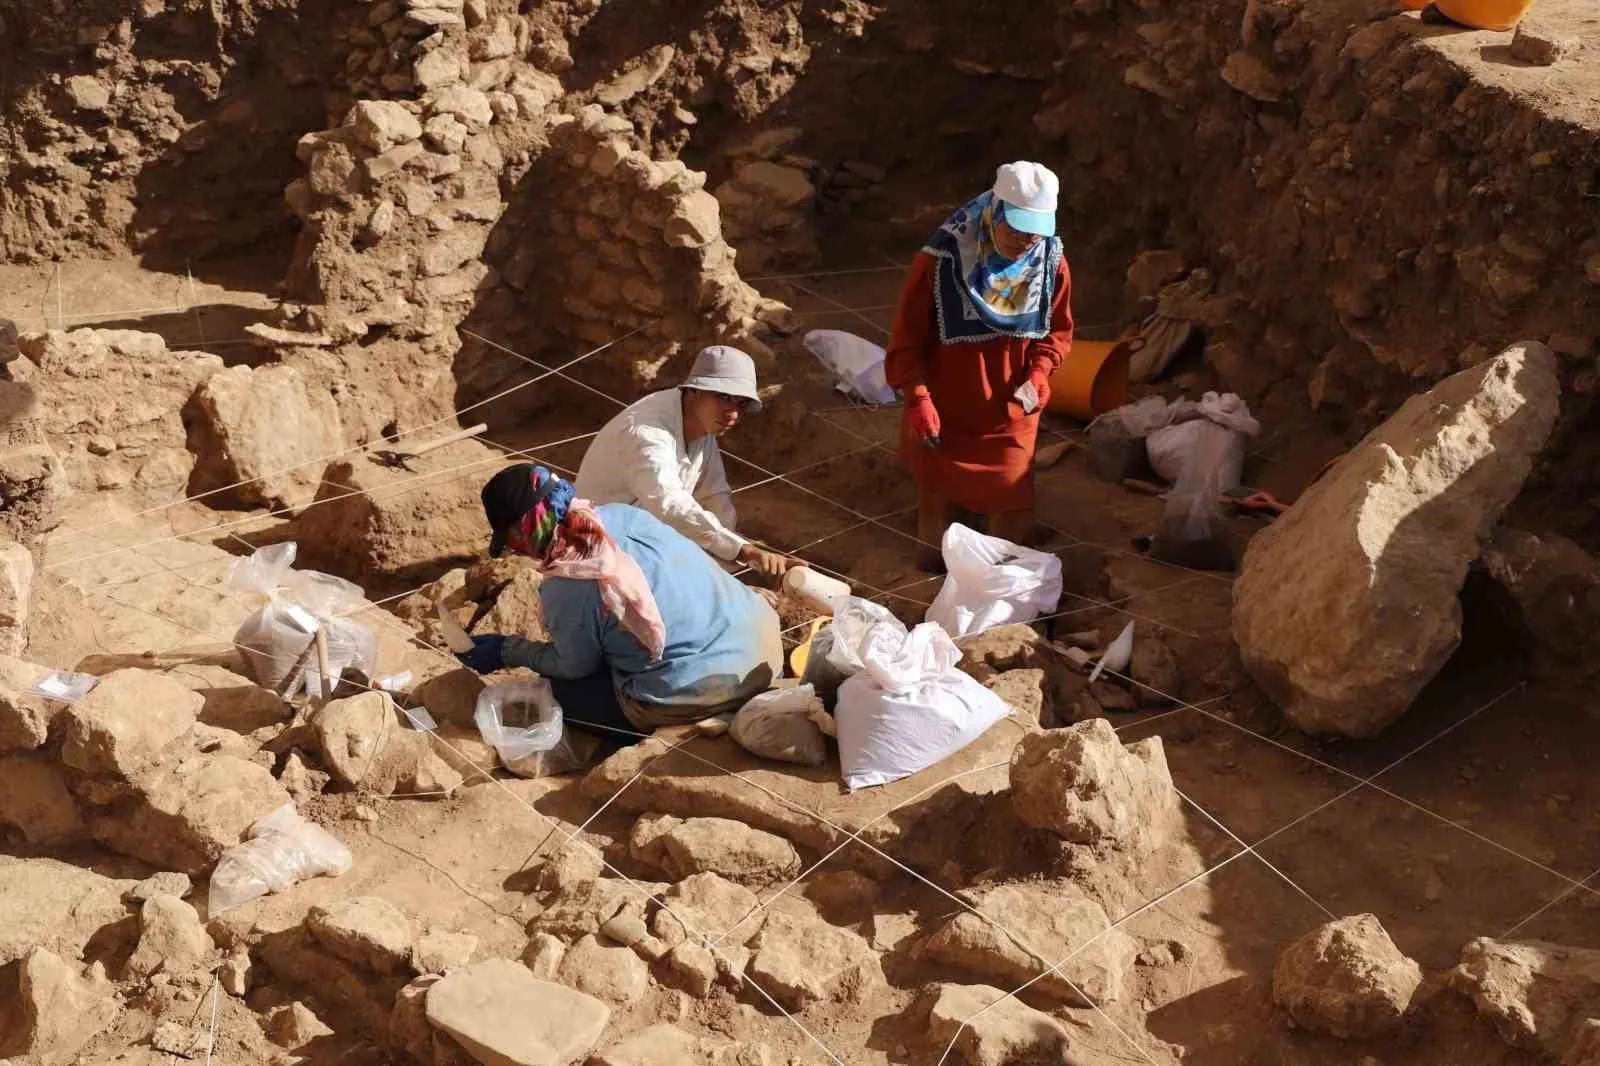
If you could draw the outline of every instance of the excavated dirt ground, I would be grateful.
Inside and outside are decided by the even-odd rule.
[[[1231,577],[1176,568],[1137,554],[1131,540],[1156,528],[1163,502],[1097,480],[1087,468],[1082,425],[1051,416],[1040,441],[1080,445],[1039,476],[1040,519],[1067,575],[1057,632],[1096,630],[1106,639],[1130,620],[1176,653],[1182,703],[1111,716],[1122,741],[1160,736],[1183,809],[1186,838],[1146,859],[1125,930],[1156,953],[1105,1011],[1056,1007],[1072,1034],[1074,1062],[1279,1066],[1516,1066],[1553,1061],[1510,1045],[1441,980],[1472,937],[1511,935],[1600,950],[1600,704],[1593,693],[1530,680],[1519,641],[1470,585],[1463,647],[1400,722],[1375,741],[1318,742],[1290,728],[1243,674],[1230,636]],[[656,878],[627,854],[633,823],[677,777],[725,779],[720,805],[696,812],[781,822],[800,850],[804,874],[758,893],[778,912],[820,917],[873,941],[939,923],[962,908],[954,897],[991,874],[1035,876],[1045,859],[991,838],[972,797],[1002,790],[1016,726],[1004,723],[962,755],[897,784],[850,797],[837,784],[837,764],[807,772],[755,761],[728,741],[664,731],[657,740],[684,746],[603,795],[586,793],[578,776],[536,780],[473,774],[452,796],[382,796],[334,788],[299,805],[353,850],[354,868],[243,906],[212,929],[253,944],[257,984],[247,997],[215,995],[209,980],[164,998],[129,991],[115,1020],[76,1061],[149,1066],[174,1060],[150,1044],[158,1020],[216,1034],[210,1062],[402,1062],[385,1042],[386,1004],[325,987],[315,961],[271,952],[317,906],[360,896],[386,899],[424,926],[474,933],[479,958],[522,954],[540,866],[589,845],[630,876]],[[249,608],[221,587],[230,563],[253,546],[294,535],[281,516],[185,503],[142,514],[181,493],[137,497],[82,491],[61,501],[58,527],[39,542],[28,661],[100,674],[129,665],[182,678],[202,664],[238,662],[230,640]],[[914,491],[893,455],[900,411],[850,405],[790,338],[775,357],[781,395],[725,441],[744,530],[844,577],[909,621],[920,619],[939,582],[914,567]],[[0,311],[26,331],[91,326],[156,332],[174,349],[211,352],[229,366],[271,364],[278,356],[247,338],[246,325],[277,321],[288,246],[274,233],[260,249],[161,273],[132,257],[0,265]],[[659,983],[614,1013],[613,1035],[661,1022],[767,1049],[763,1063],[931,1064],[942,1061],[908,1011],[926,982],[953,979],[945,966],[885,950],[883,984],[784,1017],[748,988],[693,997]],[[800,269],[746,269],[744,281],[789,307],[802,328],[841,328],[881,341],[927,209],[982,181],[991,160],[972,156],[974,131],[955,128],[934,173],[876,221],[866,207],[819,227],[819,252]],[[1362,1045],[1294,1030],[1271,1002],[1272,969],[1287,944],[1331,918],[1371,911],[1428,976],[1413,1016],[1398,1036]],[[1321,468],[1432,371],[1334,361],[1374,395],[1307,410],[1305,381],[1329,347],[1325,324],[1307,312],[1303,334],[1261,343],[1262,363],[1305,341],[1302,364],[1253,397],[1265,425],[1244,480],[1291,501]],[[1470,82],[1505,94],[1579,143],[1600,133],[1600,29],[1579,0],[1545,0],[1551,24],[1588,44],[1579,62],[1526,68],[1483,35],[1428,30],[1426,44]],[[613,403],[554,378],[464,419],[489,421],[488,442],[571,472]],[[1212,225],[1179,223],[1172,203],[1084,238],[1074,308],[1087,333],[1128,321],[1121,281],[1130,250],[1172,234],[1232,260]],[[687,76],[682,61],[632,106],[635,125],[722,181],[731,167],[712,147],[743,132],[742,122],[771,105],[749,81],[716,102],[699,133],[663,119]],[[1595,547],[1594,450],[1584,399],[1567,417],[1560,457],[1538,472],[1520,513]],[[569,87],[582,89],[665,34],[654,15],[625,35],[610,7],[579,35]],[[444,675],[454,664],[398,616],[369,612],[382,637],[379,674]],[[266,1011],[303,1000],[334,1030],[289,1055],[262,1034]],[[103,875],[138,880],[154,870],[90,845],[54,851],[12,842],[6,851],[33,863],[55,858]],[[800,84],[785,122],[856,88],[862,59],[843,46],[825,56],[838,84]],[[1574,220],[1553,244],[1567,252],[1595,240],[1593,171],[1572,162]],[[442,561],[402,575],[345,572],[375,599],[397,599],[449,568]],[[622,401],[640,391],[630,359],[597,357],[578,376]],[[834,116],[807,131],[800,152],[839,137],[831,165],[873,139]],[[508,353],[471,349],[480,380],[517,381],[534,372]],[[114,974],[132,948],[124,919],[96,950]],[[13,1033],[14,968],[0,969],[0,1040]],[[968,43],[997,68],[1016,26]],[[1033,72],[989,93],[1040,102],[1042,81]],[[1193,392],[1219,380],[1211,364],[1179,367],[1176,380]],[[1402,294],[1384,309],[1393,318],[1436,314]],[[1600,326],[1581,306],[1547,333]],[[862,129],[875,130],[895,108],[875,98]],[[844,26],[861,17],[859,5],[839,4],[828,17]],[[900,160],[925,147],[915,135],[895,133]],[[1235,517],[1229,529],[1241,547],[1260,524]],[[958,774],[964,783],[936,804],[926,794]],[[857,831],[903,865],[847,841]],[[1079,3],[1085,18],[1116,18],[1105,5]],[[1381,175],[1365,174],[1367,195],[1387,196]],[[915,30],[903,8],[889,20],[896,34]],[[1256,138],[1273,123],[1245,119]],[[524,350],[511,334],[487,338]]]

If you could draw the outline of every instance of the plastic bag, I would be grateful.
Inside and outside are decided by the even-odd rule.
[[[302,880],[321,874],[339,876],[350,869],[353,861],[350,849],[324,829],[303,819],[292,804],[286,804],[256,822],[248,832],[248,840],[225,851],[211,875],[208,896],[208,914],[212,917],[268,893],[282,891]]]
[[[863,668],[861,650],[866,638],[875,626],[889,624],[903,636],[906,631],[904,624],[884,606],[858,597],[848,596],[834,600],[832,621],[818,630],[812,640],[812,649],[802,678],[825,702],[831,699],[845,680]]]
[[[1238,478],[1233,452],[1242,446],[1243,436],[1206,421],[1193,423],[1202,428],[1174,488],[1169,492],[1160,527],[1152,542],[1152,553],[1157,559],[1193,569],[1229,571],[1236,567],[1236,559],[1227,524],[1221,509],[1221,498],[1227,477]],[[1236,461],[1242,464],[1242,452]]]
[[[948,574],[925,618],[942,626],[954,638],[968,637],[999,625],[1028,621],[1054,610],[1062,593],[1062,567],[1058,557],[977,532],[959,523],[953,523],[944,534],[941,551]]]
[[[744,749],[759,757],[783,762],[814,766],[822,765],[826,760],[827,748],[823,732],[813,719],[813,713],[822,711],[822,704],[811,685],[802,684],[794,687],[769,691],[753,697],[734,716],[730,731],[732,738]]]
[[[833,371],[838,380],[837,389],[849,395],[855,395],[869,403],[881,405],[895,403],[896,395],[886,382],[884,367],[886,354],[883,348],[866,339],[845,331],[823,329],[809,331],[803,339],[804,346]]]
[[[1259,424],[1249,413],[1248,408],[1237,395],[1208,392],[1186,417],[1174,420],[1174,424],[1151,433],[1145,443],[1151,465],[1164,479],[1173,482],[1179,481],[1191,457],[1205,451],[1211,461],[1221,464],[1218,483],[1223,491],[1238,486],[1241,482],[1248,439],[1259,433]]]
[[[1132,404],[1117,408],[1098,417],[1088,425],[1088,452],[1091,469],[1103,480],[1119,483],[1125,479],[1139,476],[1144,473],[1145,456],[1144,441],[1149,434],[1170,424],[1187,401],[1170,404],[1160,396],[1148,396]]]
[[[270,601],[244,621],[232,640],[239,647],[246,674],[256,683],[289,700],[302,692],[313,700],[330,693],[346,669],[354,668],[370,679],[376,666],[378,641],[371,628],[336,614],[366,606],[365,594],[358,585],[317,571],[292,571],[297,546],[290,542],[263,548],[235,562],[226,582],[228,588],[264,596]],[[324,679],[315,640],[320,629],[327,645],[328,675]]]
[[[569,772],[586,766],[593,749],[586,751],[575,745],[564,725],[563,713],[547,679],[537,678],[487,687],[479,693],[474,712],[474,720],[484,741],[494,748],[507,769],[520,776],[532,778]]]
[[[1012,712],[1003,699],[961,671],[953,669],[899,691],[888,691],[864,674],[849,679],[841,688],[835,719],[843,779],[847,788],[854,789],[891,782],[908,776],[955,754]]]

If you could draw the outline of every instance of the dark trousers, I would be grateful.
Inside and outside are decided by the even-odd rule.
[[[618,700],[611,671],[605,668],[587,677],[574,680],[550,678],[550,683],[556,699],[562,708],[565,724],[621,745],[637,742],[647,732],[633,725],[625,715]]]

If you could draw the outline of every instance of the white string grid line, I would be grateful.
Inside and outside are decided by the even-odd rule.
[[[833,298],[791,280],[785,283],[798,291],[832,305],[838,312],[848,314],[869,326],[886,337],[891,335],[891,330],[860,311],[845,304]]]
[[[1592,885],[1600,876],[1600,868],[1584,879],[1581,885],[1569,886],[1559,894],[1530,913],[1506,930],[1499,939],[1509,939],[1525,927],[1581,890],[1600,895]]]
[[[88,526],[59,531],[58,537],[82,536],[113,525],[126,524],[140,517],[238,488],[269,478],[310,466],[326,464],[338,459],[370,451],[376,444],[364,444],[284,467],[190,496],[181,497],[125,516]],[[565,371],[633,336],[651,324],[647,323],[554,368],[547,368],[539,375],[511,386],[457,410],[446,416],[411,428],[384,443],[392,444],[426,430],[448,423],[458,423],[461,415],[480,408]]]
[[[716,942],[688,922],[664,899],[650,891],[611,863],[600,849],[575,834],[568,835],[563,845],[576,842],[594,854],[605,869],[617,876],[645,901],[654,903],[676,920],[686,933],[716,956],[732,972],[737,972],[748,985],[769,1004],[792,1023],[837,1066],[846,1066],[845,1061],[779,1003],[754,979],[735,967]],[[544,822],[549,823],[558,831],[562,828],[559,822],[540,811],[503,781],[479,767],[461,750],[434,731],[429,729],[428,736],[456,756],[463,766],[468,767]],[[97,592],[122,605],[211,640],[211,635],[191,624],[171,619],[137,605],[127,603],[100,589],[86,589],[87,592]],[[265,654],[231,641],[216,641],[228,644],[244,653]],[[380,692],[386,691],[370,685],[356,685],[369,691]],[[663,752],[651,759],[652,763],[669,752]],[[615,733],[628,733],[632,731],[612,729]],[[628,784],[642,775],[647,765]],[[427,644],[414,634],[419,642]]]

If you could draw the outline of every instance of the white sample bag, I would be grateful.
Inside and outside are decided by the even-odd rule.
[[[895,392],[887,385],[884,368],[886,356],[885,349],[866,339],[846,331],[820,329],[809,331],[803,338],[804,346],[835,374],[839,391],[877,405],[892,404],[896,399]]]
[[[1241,482],[1248,440],[1259,433],[1259,422],[1250,415],[1247,405],[1236,395],[1207,392],[1191,414],[1170,425],[1152,432],[1146,439],[1146,449],[1151,465],[1162,478],[1175,483],[1180,480],[1191,461],[1202,455],[1216,465],[1214,481],[1222,491],[1237,487]]]
[[[232,639],[239,650],[246,675],[257,684],[289,700],[302,693],[314,699],[330,694],[346,669],[353,667],[370,679],[376,666],[378,641],[369,627],[337,615],[366,606],[365,594],[358,585],[317,571],[292,571],[297,544],[288,542],[259,549],[248,557],[235,561],[225,586],[265,597],[269,602],[246,619]],[[327,648],[328,676],[322,674],[316,640],[319,629],[324,635]]]
[[[803,765],[818,766],[826,762],[826,739],[813,717],[816,713],[826,714],[811,684],[802,684],[791,688],[773,690],[759,694],[747,702],[734,716],[730,730],[733,740],[747,751],[761,758]]]
[[[890,622],[904,635],[905,627],[885,606],[854,596],[844,596],[834,600],[832,620],[818,631],[812,640],[811,651],[802,680],[811,685],[819,696],[831,698],[843,681],[863,669],[861,650],[869,632],[880,623]]]
[[[565,729],[563,713],[547,679],[535,678],[486,687],[479,694],[475,707],[474,720],[484,741],[494,748],[506,768],[519,776],[532,778],[569,772],[587,766],[588,756],[573,745]]]
[[[864,668],[841,686],[834,717],[844,783],[852,790],[902,779],[955,754],[1012,711],[1004,700],[955,667],[961,656],[947,632],[927,621],[907,633],[896,619],[875,625],[865,645]]]
[[[1054,610],[1062,594],[1062,566],[1058,557],[976,532],[963,524],[953,523],[944,534],[941,551],[948,574],[925,619],[941,625],[951,637],[961,639],[1007,623],[1024,623]]]
[[[207,908],[211,917],[266,894],[282,891],[302,880],[323,874],[338,876],[350,870],[353,860],[350,849],[327,831],[301,817],[292,803],[284,805],[257,821],[248,832],[248,840],[225,851],[210,878]]]

